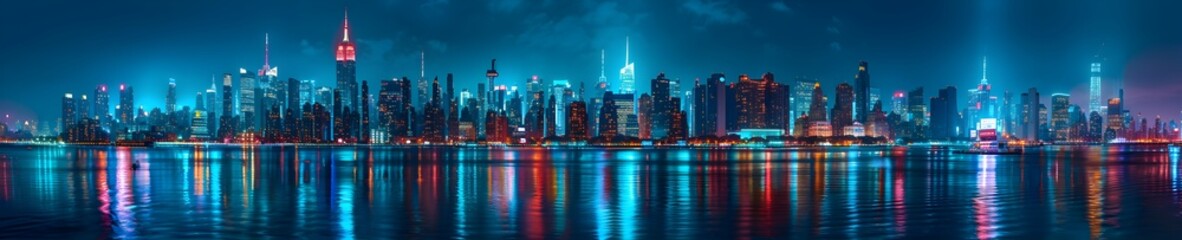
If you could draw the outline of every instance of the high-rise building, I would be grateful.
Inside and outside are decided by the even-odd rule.
[[[626,136],[635,137],[639,135],[639,126],[638,117],[636,113],[635,95],[632,93],[623,93],[619,94],[615,94],[611,96],[615,105],[616,114],[617,134]]]
[[[1108,100],[1107,113],[1107,126],[1105,132],[1105,140],[1111,140],[1118,137],[1123,137],[1124,125],[1125,120],[1122,99],[1120,98],[1111,98]]]
[[[1095,112],[1102,112],[1104,105],[1102,94],[1102,88],[1101,63],[1098,61],[1093,61],[1090,66],[1089,102],[1089,107],[1088,111]]]
[[[629,38],[626,38],[625,64],[620,70],[620,86],[619,91],[623,94],[631,94],[634,92],[635,78],[635,74],[634,63],[630,61],[629,57],[630,45]]]
[[[600,116],[598,131],[598,136],[608,139],[611,139],[617,136],[619,132],[618,114],[621,112],[617,110],[618,105],[614,102],[616,94],[613,94],[610,90],[605,92],[602,98],[604,102],[600,109],[599,118]]]
[[[441,142],[445,140],[444,132],[446,125],[446,121],[441,104],[442,99],[439,81],[437,77],[432,80],[430,94],[430,98],[425,105],[423,109],[423,132],[422,136],[426,139],[433,142]]]
[[[77,109],[77,104],[72,93],[65,93],[62,99],[61,114],[61,119],[62,129],[68,130],[72,129],[74,124],[78,122]]]
[[[695,119],[694,136],[724,136],[727,134],[726,129],[726,117],[727,113],[726,96],[725,76],[721,73],[714,73],[707,79],[705,83],[695,83],[693,115]]]
[[[927,117],[928,109],[924,102],[924,90],[921,86],[907,93],[908,101],[908,115],[907,120],[911,122],[916,126],[927,126]]]
[[[171,114],[177,110],[176,105],[176,80],[171,78],[170,77],[168,84],[168,88],[166,98],[166,113]]]
[[[567,125],[565,137],[576,141],[585,140],[589,138],[588,126],[589,122],[587,118],[587,107],[585,102],[581,100],[577,100],[568,105],[566,115]]]
[[[1068,140],[1071,127],[1069,124],[1069,111],[1070,103],[1069,101],[1070,95],[1065,93],[1053,93],[1051,99],[1051,118],[1050,125],[1053,132],[1053,137],[1055,141],[1064,141]]]
[[[459,135],[459,103],[458,96],[455,95],[453,74],[448,72],[446,80],[446,95],[444,101],[446,102],[447,114],[445,137],[446,136],[451,139]]]
[[[91,108],[92,105],[87,95],[83,94],[80,99],[77,103],[77,114],[79,120],[85,119],[90,120],[95,119],[92,117]]]
[[[362,81],[360,89],[361,93],[360,96],[361,105],[360,103],[361,110],[359,115],[360,117],[360,127],[357,132],[360,137],[359,141],[362,143],[371,143],[372,139],[371,138],[372,136],[370,124],[370,105],[371,99],[369,93],[368,81]]]
[[[557,136],[557,106],[555,94],[550,94],[549,98],[543,113],[545,122],[545,137],[550,137]]]
[[[1040,140],[1040,134],[1043,130],[1040,129],[1040,121],[1039,106],[1041,105],[1039,101],[1039,92],[1034,88],[1030,88],[1027,93],[1023,93],[1021,97],[1023,102],[1022,105],[1023,108],[1022,113],[1023,118],[1022,125],[1022,135],[1025,140],[1029,142],[1036,142]]]
[[[930,111],[929,137],[935,139],[946,140],[958,137],[956,119],[957,121],[958,111],[956,93],[957,89],[952,86],[948,86],[938,90],[937,96],[931,98],[929,107]]]
[[[302,105],[305,103],[316,103],[317,101],[315,97],[317,96],[317,92],[315,86],[315,80],[300,80],[298,87],[299,96],[299,104],[302,111]]]
[[[651,80],[651,109],[647,109],[647,113],[643,110],[638,113],[647,115],[650,124],[647,128],[651,138],[656,139],[665,138],[671,124],[670,120],[673,110],[676,106],[672,106],[672,98],[670,86],[670,79],[666,78],[665,73],[659,73],[657,77]],[[640,121],[641,128],[645,128],[645,121]]]
[[[491,59],[491,67],[486,72],[486,77],[489,79],[486,86],[490,87],[495,86],[495,80],[499,75],[496,69],[496,59]],[[488,99],[483,100],[488,104],[488,110],[498,111],[502,111],[501,107],[503,107],[498,104],[494,104],[492,97],[493,95],[490,91],[487,95]],[[477,94],[486,94],[481,89]]]
[[[818,82],[813,85],[809,111],[808,115],[810,120],[809,124],[812,124],[814,122],[828,122],[828,116],[826,108],[827,106],[827,99],[824,95],[819,82]]]
[[[257,119],[255,119],[257,110],[256,97],[256,92],[257,83],[253,74],[249,73],[245,68],[240,69],[239,85],[237,97],[238,101],[237,113],[241,116],[242,122],[240,126],[243,131],[252,129],[256,127]]]
[[[790,102],[791,108],[789,116],[790,122],[790,127],[792,130],[788,132],[790,135],[797,136],[803,135],[804,131],[797,132],[795,126],[800,125],[802,126],[806,124],[805,122],[800,122],[796,121],[802,116],[808,116],[812,101],[813,86],[818,82],[816,80],[803,77],[797,77],[791,86],[791,94],[789,102]]]
[[[747,74],[741,74],[735,85],[738,92],[735,96],[736,105],[734,106],[738,112],[737,119],[738,129],[760,129],[765,128],[766,118],[768,114],[766,106],[766,99],[767,87],[761,79],[751,79]]]
[[[420,51],[420,77],[417,83],[418,96],[416,105],[419,109],[423,109],[425,110],[427,105],[431,103],[432,97],[432,81],[425,78],[425,51]]]
[[[868,71],[868,63],[865,61],[861,61],[858,67],[858,71],[855,77],[854,96],[855,94],[854,114],[856,122],[866,123],[870,107],[871,100],[870,97],[870,77]]]
[[[237,129],[234,114],[233,100],[234,96],[232,86],[232,74],[226,73],[223,78],[221,114],[221,118],[218,127],[218,135],[222,142],[231,140],[236,134]]]
[[[351,109],[356,109],[354,104],[358,99],[356,92],[357,87],[356,74],[356,45],[350,39],[350,32],[347,11],[345,13],[342,29],[341,40],[337,43],[335,52],[336,68],[336,86],[337,90],[341,91],[342,97],[341,101],[342,107],[351,107]],[[336,109],[337,105],[332,107]]]
[[[110,123],[111,119],[109,94],[106,85],[98,85],[95,90],[95,98],[94,103],[93,114],[99,121],[100,126],[109,130],[111,129]]]
[[[904,91],[899,90],[895,92],[892,96],[891,102],[892,104],[891,109],[891,113],[896,115],[903,116],[908,113],[908,106],[906,102],[907,98]]]
[[[565,113],[569,104],[575,100],[576,96],[572,90],[570,80],[562,79],[552,81],[550,90],[551,94],[556,100],[554,115],[555,115],[555,131],[557,135],[566,135],[567,122]]]
[[[831,124],[834,136],[845,136],[850,134],[844,131],[847,126],[852,126],[854,122],[853,115],[853,107],[855,100],[854,88],[847,83],[840,83],[836,89],[836,100],[832,112]]]
[[[637,137],[644,139],[652,139],[653,125],[652,115],[653,113],[653,99],[651,95],[644,93],[637,99],[637,109],[638,133]]]

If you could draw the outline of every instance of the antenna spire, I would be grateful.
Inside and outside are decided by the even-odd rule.
[[[420,76],[421,79],[425,79],[425,51],[420,50],[421,55],[420,62],[421,67]]]
[[[265,33],[265,52],[264,67],[265,69],[269,68],[269,33]]]
[[[605,62],[605,50],[603,49],[601,49],[601,78],[605,78],[605,66],[604,68]]]
[[[625,61],[625,65],[629,64],[630,38],[630,36],[626,36],[626,42]]]
[[[983,85],[988,84],[987,77],[987,57],[983,57],[982,68],[982,75],[981,84]]]

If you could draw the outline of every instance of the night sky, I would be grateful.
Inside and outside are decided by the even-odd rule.
[[[873,85],[885,94],[922,85],[931,97],[937,88],[952,84],[961,90],[961,106],[968,100],[966,91],[981,80],[981,58],[989,58],[989,78],[997,96],[1006,89],[1017,93],[1037,86],[1048,105],[1051,92],[1071,92],[1073,103],[1086,107],[1089,63],[1099,53],[1104,59],[1105,93],[1111,93],[1116,82],[1123,82],[1132,112],[1178,119],[1182,89],[1182,2],[1145,0],[951,1],[748,0],[564,1],[497,0],[493,1],[406,0],[356,1],[285,0],[281,1],[49,1],[6,1],[0,4],[0,82],[0,113],[45,120],[58,117],[63,92],[92,95],[96,84],[135,86],[137,105],[162,108],[169,78],[177,78],[179,104],[192,106],[194,94],[211,86],[211,75],[237,72],[240,67],[254,71],[262,67],[264,34],[270,33],[271,65],[279,68],[280,78],[315,79],[318,85],[335,85],[333,47],[339,38],[343,15],[347,6],[353,38],[358,44],[358,81],[419,75],[419,51],[425,51],[427,77],[456,73],[457,89],[475,90],[492,58],[498,58],[499,82],[522,86],[527,76],[593,82],[599,75],[600,48],[606,50],[607,77],[614,85],[624,61],[624,38],[631,36],[631,58],[636,64],[638,91],[647,92],[648,80],[663,72],[686,83],[719,71],[729,76],[775,72],[779,81],[791,81],[796,75],[820,78],[828,95],[837,83],[852,82],[859,59],[869,61]],[[118,94],[112,94],[112,105],[117,104]]]

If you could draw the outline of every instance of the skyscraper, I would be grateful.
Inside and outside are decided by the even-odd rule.
[[[620,70],[620,86],[619,91],[623,94],[630,94],[634,92],[635,78],[635,74],[634,63],[631,62],[629,58],[629,50],[630,45],[629,38],[626,38],[625,64]]]
[[[176,80],[171,78],[170,77],[168,84],[168,88],[166,98],[166,113],[171,114],[177,110],[176,105]]]
[[[253,75],[249,73],[245,68],[240,69],[239,92],[239,105],[238,109],[242,120],[241,130],[258,129],[256,110],[256,80]]]
[[[371,100],[368,89],[369,89],[367,81],[362,81],[360,90],[361,92],[360,98],[361,103],[360,105],[361,109],[360,118],[360,127],[358,131],[359,133],[361,143],[371,143],[372,137],[371,133],[370,122],[370,104]]]
[[[1070,116],[1069,113],[1070,102],[1069,101],[1070,95],[1065,93],[1053,93],[1051,99],[1051,120],[1050,122],[1053,133],[1053,137],[1055,141],[1064,141],[1068,140],[1069,135],[1071,128],[1068,120]]]
[[[1022,125],[1022,134],[1024,139],[1029,142],[1036,142],[1040,140],[1039,136],[1042,131],[1040,128],[1039,106],[1041,105],[1039,101],[1039,92],[1034,88],[1030,88],[1027,92],[1022,94],[1023,107],[1022,114],[1023,118]]]
[[[77,104],[72,93],[65,93],[62,99],[61,114],[60,119],[61,117],[62,129],[69,131],[68,130],[72,129],[74,124],[77,123]]]
[[[581,140],[585,140],[589,138],[588,131],[588,124],[586,103],[580,99],[571,103],[567,108],[566,117],[567,122],[566,135],[567,138],[577,141]]]
[[[356,46],[350,39],[348,16],[346,10],[343,23],[341,40],[337,44],[335,53],[336,65],[336,86],[344,97],[341,100],[342,107],[355,107],[354,103],[358,101],[356,92],[357,86],[355,64],[356,66]]]
[[[653,126],[654,124],[652,119],[653,109],[653,99],[651,95],[644,93],[637,99],[637,110],[636,112],[638,124],[638,137],[642,139],[652,139]]]
[[[492,86],[496,86],[495,83],[495,78],[499,76],[499,74],[496,69],[496,59],[492,59],[490,68],[486,72],[486,76],[488,79],[487,87],[488,85],[491,91]],[[502,110],[500,104],[494,104],[494,101],[491,100],[493,95],[490,91],[487,95],[488,99],[482,100],[488,104],[488,110],[500,111]],[[478,94],[486,94],[482,91],[478,91]]]
[[[111,129],[110,122],[110,110],[109,95],[106,85],[98,85],[95,90],[95,96],[93,112],[94,116],[99,120],[100,126],[109,130]]]
[[[1102,97],[1102,87],[1101,64],[1098,60],[1091,63],[1090,70],[1089,99],[1089,112],[1101,112],[1104,107]]]
[[[931,98],[929,107],[931,118],[928,136],[934,139],[943,140],[948,140],[959,136],[956,130],[957,126],[956,122],[958,113],[956,93],[957,89],[952,86],[948,86],[938,90],[937,96]]]
[[[724,83],[725,77],[722,73],[715,73],[706,79],[706,83],[695,84],[694,118],[695,118],[694,124],[695,136],[726,136],[726,117],[728,108],[725,103],[726,92],[726,87]]]
[[[605,91],[602,98],[604,102],[602,106],[599,110],[600,111],[599,116],[600,117],[598,131],[598,136],[608,139],[616,137],[618,133],[619,124],[617,124],[619,111],[617,111],[617,105],[614,101],[616,95],[610,91]]]
[[[809,111],[809,114],[808,114],[810,122],[828,122],[828,116],[826,108],[827,103],[827,99],[824,95],[819,82],[818,82],[813,85]]]
[[[133,125],[136,116],[135,115],[134,92],[132,87],[121,84],[120,87],[120,100],[119,104],[117,108],[117,117],[121,125],[125,127]]]
[[[817,82],[804,77],[797,77],[791,85],[791,94],[789,102],[791,107],[789,116],[790,122],[790,127],[792,131],[788,132],[792,135],[802,135],[804,132],[797,132],[796,129],[797,124],[802,126],[806,124],[805,122],[798,122],[797,119],[801,117],[809,114],[811,103],[813,88]]]
[[[907,93],[908,101],[908,115],[907,120],[912,122],[916,126],[927,126],[927,115],[928,109],[924,102],[924,91],[923,87],[919,87]]]
[[[671,101],[673,96],[671,96],[670,81],[663,73],[659,73],[657,77],[651,80],[651,108],[648,113],[640,112],[646,114],[652,125],[647,128],[650,130],[651,138],[656,139],[665,138],[671,124],[670,120],[674,107]],[[643,129],[645,124],[642,120],[641,125]]]
[[[867,124],[867,117],[870,110],[870,77],[868,71],[868,63],[865,61],[861,61],[858,68],[858,72],[855,77],[855,94],[856,102],[854,105],[855,114],[854,112],[856,122]]]
[[[446,95],[445,99],[447,111],[446,129],[445,134],[449,139],[459,135],[459,101],[454,90],[454,81],[452,73],[448,73],[446,80]]]
[[[228,141],[233,138],[236,133],[236,127],[233,111],[233,102],[232,75],[228,73],[225,73],[223,79],[221,114],[221,118],[218,127],[218,135],[221,141]]]
[[[836,89],[836,101],[832,113],[831,124],[834,136],[840,136],[851,135],[848,133],[844,132],[846,126],[852,126],[854,122],[853,116],[853,107],[855,95],[853,87],[846,83],[840,83]]]

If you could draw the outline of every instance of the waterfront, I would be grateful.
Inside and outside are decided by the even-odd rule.
[[[1179,177],[1179,155],[1158,147],[1119,149],[1115,147],[1050,147],[1012,156],[957,155],[948,150],[925,147],[889,147],[773,149],[417,148],[192,147],[152,148],[73,147],[0,145],[0,234],[0,238],[408,238],[556,238],[639,239],[672,238],[1044,238],[1061,239],[1150,237],[1163,239],[1182,232],[1182,181]]]

